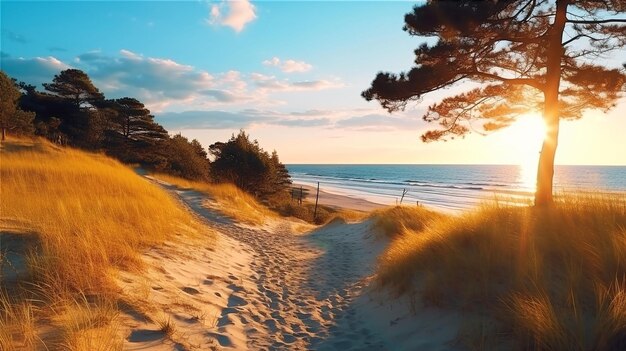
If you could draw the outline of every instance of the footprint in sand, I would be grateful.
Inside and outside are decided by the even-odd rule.
[[[192,287],[184,287],[180,289],[186,293],[191,295],[195,295],[200,293],[200,291]]]
[[[283,341],[288,344],[290,344],[296,341],[297,339],[293,335],[289,334],[283,334],[282,337]]]
[[[230,295],[228,299],[228,307],[231,307],[244,306],[248,304],[248,302],[244,299],[243,298],[233,294],[234,295]]]
[[[207,335],[217,340],[221,347],[231,347],[233,344],[229,337],[225,335],[216,333],[207,333]]]

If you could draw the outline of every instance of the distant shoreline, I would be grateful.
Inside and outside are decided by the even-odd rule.
[[[365,199],[336,194],[325,191],[323,188],[320,188],[319,203],[321,205],[327,206],[338,209],[347,209],[367,212],[386,207],[389,206],[369,201]],[[314,203],[316,196],[316,188],[309,185],[295,183],[291,186],[294,188],[298,188],[302,187],[303,190],[304,200],[309,201]]]

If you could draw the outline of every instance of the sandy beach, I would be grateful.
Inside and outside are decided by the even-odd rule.
[[[320,188],[319,199],[319,204],[338,209],[346,209],[369,212],[370,211],[386,207],[387,205],[375,203],[364,199],[331,193]],[[305,201],[315,202],[316,192],[316,188],[312,186],[301,184],[293,184],[292,187],[298,189],[302,186]],[[297,190],[296,195],[297,197]]]
[[[198,245],[190,252],[188,245],[172,244],[150,250],[143,256],[150,268],[147,276],[124,273],[119,280],[129,300],[143,299],[154,308],[143,313],[131,312],[124,316],[127,333],[125,350],[175,350],[179,349],[228,350],[375,350],[453,349],[446,344],[456,336],[457,318],[446,314],[433,319],[433,313],[425,313],[424,319],[415,313],[408,298],[391,298],[385,290],[372,289],[371,282],[377,258],[389,241],[376,233],[371,219],[356,223],[336,221],[320,227],[309,226],[302,232],[302,223],[283,218],[272,219],[262,226],[244,225],[220,213],[219,207],[210,197],[192,190],[185,190],[160,182],[217,232],[219,249]],[[340,196],[327,196],[325,200],[333,199],[335,204],[346,204],[360,209],[373,208],[375,204]],[[169,337],[159,331],[158,320],[166,320],[173,325]],[[434,329],[438,330],[436,336],[429,335]]]

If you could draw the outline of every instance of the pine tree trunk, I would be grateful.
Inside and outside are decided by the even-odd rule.
[[[2,130],[1,133],[1,141],[5,141],[6,139],[6,128],[2,127],[1,130]]]
[[[553,188],[554,162],[558,143],[559,125],[559,89],[561,77],[561,60],[563,52],[562,38],[566,21],[567,6],[570,0],[557,0],[555,21],[551,29],[548,46],[546,81],[544,93],[545,104],[543,116],[547,131],[542,147],[537,172],[537,183],[535,197],[535,206],[550,206],[553,202]]]

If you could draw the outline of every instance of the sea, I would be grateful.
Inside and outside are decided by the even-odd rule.
[[[441,210],[455,212],[473,208],[487,202],[497,201],[502,203],[523,204],[531,204],[533,199],[536,176],[536,168],[530,169],[515,165],[384,165],[291,164],[287,167],[294,183],[315,186],[319,183],[320,189],[326,192],[358,198],[385,205],[406,204],[413,204]],[[581,192],[606,193],[622,193],[626,197],[626,166],[590,166],[556,165],[554,183],[556,193]]]

